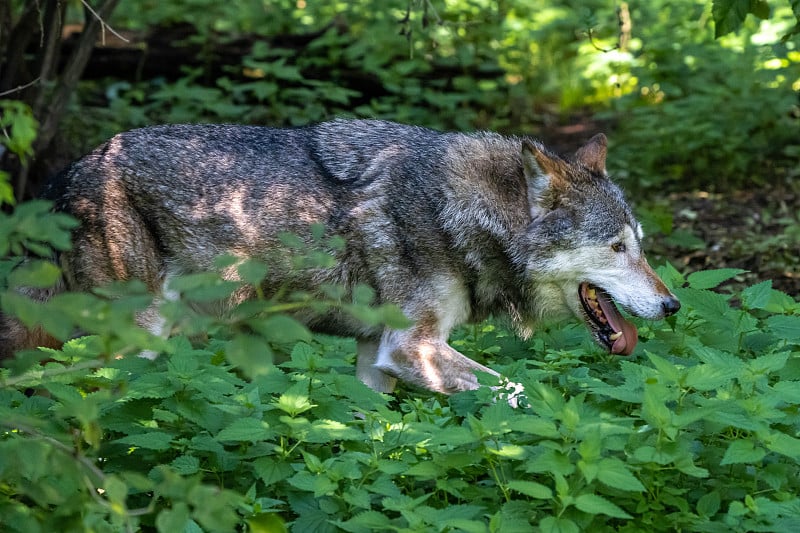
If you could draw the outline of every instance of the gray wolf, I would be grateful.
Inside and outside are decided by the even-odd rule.
[[[599,345],[614,354],[630,354],[637,341],[636,328],[620,314],[615,303],[634,316],[657,320],[676,312],[681,305],[647,263],[642,248],[642,231],[620,190],[606,174],[607,141],[603,134],[593,137],[570,158],[558,157],[534,139],[489,133],[449,133],[376,120],[337,120],[293,129],[223,125],[174,125],[149,127],[119,134],[74,164],[44,194],[55,200],[56,208],[75,216],[82,225],[74,232],[73,249],[60,257],[66,288],[84,290],[116,280],[139,279],[165,298],[170,279],[178,274],[209,270],[219,254],[268,259],[281,249],[280,233],[308,234],[310,225],[322,223],[329,234],[342,236],[346,242],[332,268],[274,270],[262,290],[268,295],[283,287],[313,290],[329,283],[350,288],[363,283],[374,288],[378,302],[395,303],[414,323],[404,330],[369,327],[338,311],[300,317],[311,329],[354,337],[358,340],[357,376],[375,390],[392,392],[398,379],[445,394],[477,387],[476,372],[496,373],[459,353],[446,343],[453,327],[493,315],[506,317],[524,337],[540,322],[575,317],[584,322]],[[26,346],[31,340],[6,318],[6,351]],[[165,327],[155,305],[140,315],[141,326],[162,334]],[[253,296],[253,290],[236,293],[233,304]]]

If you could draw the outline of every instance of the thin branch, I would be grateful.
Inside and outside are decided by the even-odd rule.
[[[0,98],[4,97],[10,94],[24,90],[36,84],[40,81],[41,77],[38,77],[28,83],[6,91],[0,92]]]
[[[40,134],[36,140],[34,148],[37,155],[50,144],[57,131],[58,126],[64,113],[69,98],[76,86],[92,52],[93,46],[101,27],[106,25],[100,18],[87,21],[77,46],[73,51],[62,73],[57,88],[50,94],[49,107],[43,111],[42,116],[37,117],[40,121]],[[105,0],[96,12],[103,16],[110,15],[120,0]]]
[[[39,77],[45,86],[56,76],[58,58],[61,44],[61,37],[64,20],[66,5],[57,0],[49,0],[44,11],[44,16],[40,22],[42,38],[40,45],[41,50],[40,57],[40,73]],[[40,117],[47,98],[47,90],[41,90],[31,106],[35,117]]]
[[[45,370],[39,374],[34,376],[29,373],[22,374],[22,375],[10,378],[4,381],[0,381],[0,386],[5,387],[14,387],[29,380],[33,380],[42,381],[57,376],[68,374],[74,372],[92,369],[100,368],[105,365],[105,362],[100,360],[91,360],[73,365],[55,369]]]
[[[95,465],[93,461],[84,455],[78,450],[65,444],[50,436],[42,433],[33,427],[18,423],[0,422],[0,424],[9,428],[26,434],[33,438],[42,440],[76,461],[96,478],[94,484],[87,474],[83,475],[84,480],[89,494],[98,504],[112,512],[113,510],[111,503],[101,496],[97,489],[104,486],[107,478],[106,474]],[[155,508],[155,499],[153,498],[147,507],[132,509],[124,509],[127,517],[141,516],[152,513]],[[130,520],[126,520],[126,531],[133,531]]]
[[[101,18],[99,14],[95,11],[91,7],[86,0],[81,0],[82,5],[97,19],[101,22],[102,28],[102,44],[105,45],[105,33],[106,29],[111,33],[117,37],[124,42],[129,43],[130,41],[117,32]]]
[[[616,45],[610,48],[605,48],[601,47],[595,42],[593,34],[593,29],[590,27],[587,31],[587,35],[590,43],[595,49],[604,53],[608,53],[620,48],[619,44]]]
[[[619,30],[617,44],[610,48],[605,48],[598,45],[594,39],[593,28],[588,28],[586,32],[591,45],[597,50],[604,53],[608,53],[617,50],[624,52],[627,50],[631,35],[632,22],[628,5],[626,2],[621,2],[616,11],[618,20]]]
[[[42,433],[33,427],[15,422],[3,421],[0,424],[11,429],[19,431],[46,442],[58,450],[73,458],[96,477],[96,480],[100,486],[104,485],[106,477],[104,473],[89,459],[77,450],[48,435]]]
[[[1,53],[5,55],[6,61],[3,71],[0,75],[0,90],[6,90],[20,83],[16,80],[22,76],[19,75],[25,56],[25,51],[36,32],[38,19],[37,2],[28,2],[12,28],[4,43],[4,48]]]

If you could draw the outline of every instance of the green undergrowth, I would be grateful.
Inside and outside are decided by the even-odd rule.
[[[248,303],[221,321],[191,310],[190,304],[221,298],[237,286],[209,274],[183,278],[175,285],[181,298],[164,306],[176,334],[165,342],[132,325],[133,314],[151,298],[138,287],[118,287],[94,294],[66,294],[45,305],[24,303],[8,290],[2,293],[3,310],[16,312],[31,324],[39,321],[64,336],[76,325],[94,334],[69,341],[62,350],[22,354],[0,372],[0,529],[7,531],[215,531],[294,532],[441,531],[490,532],[655,531],[788,531],[800,529],[800,304],[765,282],[744,289],[733,308],[730,295],[711,290],[740,271],[731,269],[697,272],[685,278],[668,265],[659,272],[684,303],[680,314],[658,323],[639,322],[640,345],[630,359],[600,353],[581,327],[566,325],[542,330],[529,342],[520,341],[492,322],[461,329],[450,340],[459,350],[496,368],[526,388],[519,408],[512,408],[488,387],[447,397],[404,388],[394,395],[376,394],[354,378],[354,341],[312,334],[284,313],[302,306],[336,306],[363,319],[403,326],[394,308],[373,306],[368,288],[347,300],[332,288],[326,301],[295,293]],[[54,275],[34,261],[13,271],[9,286]],[[244,283],[256,283],[268,274],[265,266],[247,262],[238,268]],[[166,353],[154,361],[128,355],[146,347]],[[319,250],[337,244],[318,239]]]

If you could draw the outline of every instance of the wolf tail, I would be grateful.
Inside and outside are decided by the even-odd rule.
[[[16,351],[39,347],[60,348],[63,343],[46,332],[42,327],[37,325],[32,329],[27,328],[19,319],[11,315],[0,313],[0,361],[12,357]],[[66,287],[62,277],[52,288],[20,288],[19,293],[37,302],[46,302],[55,295],[64,291]]]

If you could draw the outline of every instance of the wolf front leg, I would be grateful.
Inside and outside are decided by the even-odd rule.
[[[383,373],[430,390],[450,394],[461,391],[475,389],[479,386],[475,373],[482,372],[500,377],[498,373],[468,358],[449,346],[445,339],[422,335],[412,329],[401,331],[386,330],[383,335],[377,351],[377,357],[372,368]]]
[[[393,392],[396,385],[397,379],[376,367],[376,363],[378,354],[379,342],[372,340],[363,340],[359,339],[357,342],[357,358],[356,373],[358,378],[365,384],[374,390],[380,392],[389,393]]]

